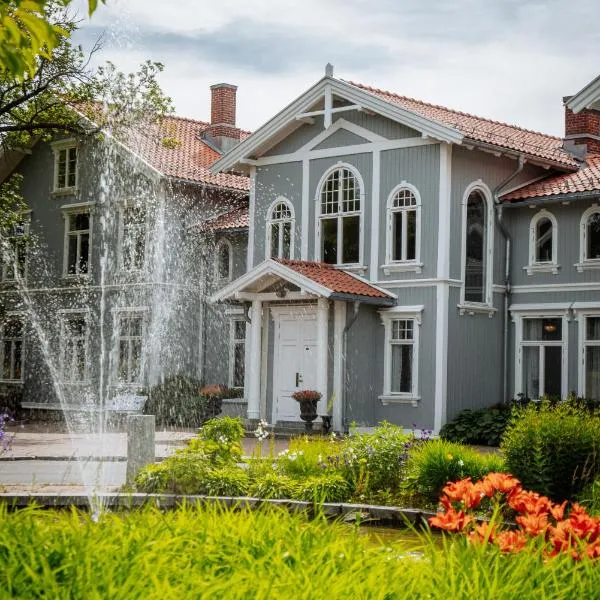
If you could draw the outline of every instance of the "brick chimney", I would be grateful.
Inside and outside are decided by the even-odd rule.
[[[236,127],[236,96],[237,86],[225,83],[220,83],[211,86],[211,125],[202,134],[203,138],[221,152],[225,153],[239,143],[241,133],[240,129]]]
[[[577,113],[568,108],[565,103],[571,98],[566,96],[563,100],[565,104],[565,130],[564,145],[566,149],[583,158],[589,152],[600,153],[600,111],[592,109],[584,109]]]

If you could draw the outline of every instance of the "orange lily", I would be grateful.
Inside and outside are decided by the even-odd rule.
[[[479,487],[472,483],[471,478],[467,478],[456,482],[448,483],[443,489],[443,493],[451,500],[457,502],[462,502],[466,508],[475,508],[480,505],[483,495]]]
[[[537,536],[545,533],[549,525],[547,517],[547,514],[542,514],[538,515],[532,514],[527,514],[522,516],[517,516],[516,521],[524,532],[530,536]]]
[[[429,518],[430,525],[451,532],[458,532],[463,531],[467,524],[472,521],[472,517],[466,514],[462,511],[457,511],[452,508],[443,513],[438,513],[436,516]]]
[[[491,497],[497,492],[504,494],[507,494],[520,487],[520,481],[512,476],[504,473],[488,473],[482,481],[478,482],[478,484],[485,495]]]
[[[496,536],[494,542],[503,553],[514,552],[519,552],[523,550],[527,542],[525,535],[520,531],[503,531]]]

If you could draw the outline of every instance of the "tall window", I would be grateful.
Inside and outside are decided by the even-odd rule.
[[[76,146],[62,147],[55,150],[55,168],[54,189],[58,191],[77,187],[77,166],[78,158]]]
[[[62,381],[69,383],[77,383],[86,381],[88,377],[88,322],[85,314],[77,313],[63,315],[61,326],[61,343],[62,347],[61,358],[61,369]]]
[[[89,212],[77,212],[73,213],[65,212],[66,229],[65,234],[65,275],[84,275],[89,273],[90,263],[90,251],[91,217]]]
[[[0,240],[0,256],[2,259],[2,267],[0,271],[0,275],[3,281],[13,281],[19,278],[24,279],[26,275],[27,247],[27,235],[29,222],[21,221],[13,226],[6,236],[2,236]]]
[[[0,351],[0,356],[2,368],[1,375],[1,380],[10,382],[23,380],[24,333],[23,328],[23,320],[19,317],[9,317],[0,327],[0,336],[1,340]]]
[[[119,383],[130,384],[137,384],[141,383],[142,377],[142,352],[144,321],[144,315],[137,312],[122,312],[118,314],[117,332],[118,336],[117,343],[117,379]]]
[[[600,400],[600,316],[590,316],[585,317],[584,336],[584,351],[585,379],[584,383],[585,387],[584,392],[585,397]]]
[[[545,395],[558,397],[562,397],[562,365],[563,343],[563,318],[523,318],[523,333],[521,345],[522,363],[522,392],[528,398],[538,398]]]
[[[584,252],[584,260],[596,260],[600,259],[600,210],[594,210],[588,214],[585,222],[584,241],[585,239]]]
[[[408,187],[402,186],[391,194],[388,204],[388,230],[390,237],[388,249],[388,263],[416,261],[417,256],[418,232],[420,203],[414,191]]]
[[[273,258],[288,259],[293,258],[294,221],[292,208],[286,201],[278,201],[273,207],[268,217],[267,230],[268,258]]]
[[[350,169],[345,167],[340,167],[331,172],[321,187],[320,198],[320,225],[321,257],[323,262],[333,264],[355,264],[360,262],[361,256],[360,232],[361,224],[361,189],[358,179]]]
[[[551,213],[544,209],[539,212],[532,218],[530,226],[530,240],[529,263],[527,270],[528,274],[537,271],[551,271],[557,274],[557,223],[555,217]]]
[[[489,303],[488,282],[488,256],[491,243],[488,221],[490,216],[487,201],[480,190],[476,189],[469,193],[464,212],[465,218],[464,243],[465,247],[464,254],[464,301],[474,303]]]
[[[230,387],[244,387],[245,367],[245,350],[246,328],[246,321],[243,319],[233,319],[230,324],[230,371],[229,383]]]
[[[122,221],[121,228],[121,268],[125,271],[139,271],[143,270],[145,263],[147,229],[145,208],[140,206],[127,206],[122,209],[121,216]]]
[[[414,320],[402,319],[391,321],[391,335],[390,339],[391,351],[391,393],[412,393],[412,382],[414,343]]]
[[[215,259],[215,277],[218,283],[222,283],[230,281],[232,276],[232,255],[233,251],[231,243],[223,238],[216,244]]]

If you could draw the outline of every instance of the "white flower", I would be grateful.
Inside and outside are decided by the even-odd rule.
[[[460,467],[464,466],[464,461],[461,459],[458,460],[458,464]]]

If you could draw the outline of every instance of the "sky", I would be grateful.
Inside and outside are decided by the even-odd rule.
[[[322,77],[327,62],[334,64],[336,77],[357,81],[444,106],[555,135],[563,135],[563,96],[574,94],[600,73],[600,1],[592,0],[318,0],[107,0],[90,19],[84,18],[73,40],[89,51],[94,41],[103,36],[103,48],[95,57],[96,64],[110,59],[120,70],[135,71],[140,63],[148,59],[162,62],[166,69],[159,80],[165,92],[172,97],[178,115],[204,120],[210,120],[210,84],[225,82],[237,85],[237,126],[251,130],[258,128]]]

